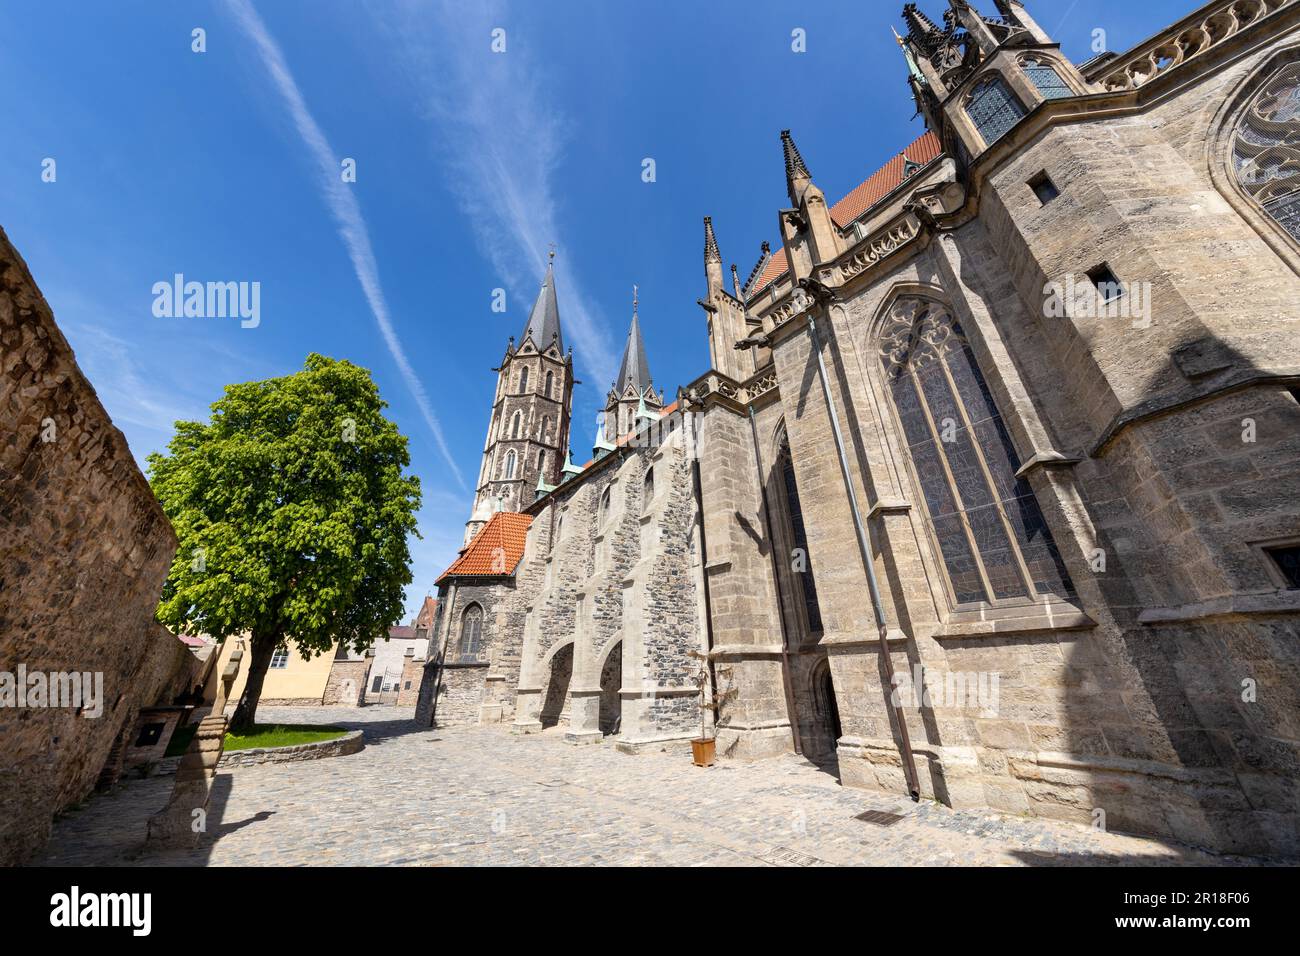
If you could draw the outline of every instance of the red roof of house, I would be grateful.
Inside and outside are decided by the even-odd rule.
[[[392,639],[411,639],[416,637],[415,628],[409,625],[395,625],[388,628],[388,637]]]
[[[421,608],[416,617],[414,624],[415,628],[421,628],[432,629],[432,627],[438,602],[430,595],[426,595],[423,601]]]
[[[505,511],[495,513],[479,531],[453,564],[435,581],[440,586],[446,578],[458,576],[499,576],[512,574],[523,555],[527,531],[532,521],[532,515]]]
[[[941,142],[933,132],[927,131],[830,208],[832,220],[842,229],[846,228],[864,213],[903,183],[908,161],[923,166],[937,158],[942,152]],[[783,246],[775,251],[755,283],[751,295],[760,291],[788,271],[788,261]]]

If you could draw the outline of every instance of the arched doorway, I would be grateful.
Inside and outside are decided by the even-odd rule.
[[[832,676],[828,661],[822,659],[814,668],[811,676],[813,703],[813,739],[807,749],[807,756],[818,763],[830,763],[836,760],[837,742],[842,732]]]
[[[549,680],[546,693],[539,716],[540,723],[544,729],[560,724],[567,699],[573,668],[573,644],[569,643],[556,652],[551,658]]]
[[[621,639],[610,651],[601,670],[600,681],[599,727],[602,734],[606,736],[617,734],[621,726],[622,646]]]

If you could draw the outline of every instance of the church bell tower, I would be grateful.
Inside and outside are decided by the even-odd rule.
[[[574,384],[572,351],[565,352],[556,291],[552,250],[543,282],[517,346],[511,336],[498,372],[498,380],[477,483],[474,506],[464,534],[466,546],[495,511],[519,511],[533,502],[540,484],[557,486],[568,446],[572,393]]]

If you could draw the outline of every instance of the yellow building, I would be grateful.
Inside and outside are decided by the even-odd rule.
[[[270,705],[319,705],[324,694],[337,648],[306,660],[293,645],[289,645],[276,651],[266,674],[259,703]],[[234,650],[242,639],[245,649],[245,658],[239,674],[231,690],[228,700],[233,705],[241,697],[247,678],[247,667],[249,656],[247,637],[229,637],[221,647],[219,660],[204,688],[204,701],[210,704],[215,698],[216,682]]]

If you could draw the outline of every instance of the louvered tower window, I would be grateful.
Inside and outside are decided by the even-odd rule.
[[[1015,96],[1002,78],[998,76],[990,76],[975,86],[966,107],[967,113],[979,132],[986,145],[991,145],[1014,126],[1026,113],[1025,108]]]
[[[1238,123],[1233,142],[1232,159],[1237,182],[1293,238],[1300,242],[1300,62],[1286,67],[1263,86]]]
[[[1047,62],[1034,59],[1029,59],[1024,61],[1022,65],[1025,72],[1039,93],[1046,99],[1052,99],[1069,97],[1075,95],[1065,81],[1052,64]]]
[[[1068,596],[1075,592],[1028,482],[1016,476],[1021,464],[1000,414],[961,327],[944,306],[928,300],[906,298],[895,304],[883,334],[881,349],[886,379],[908,447],[931,529],[946,568],[955,604],[1014,602],[1049,594]]]

